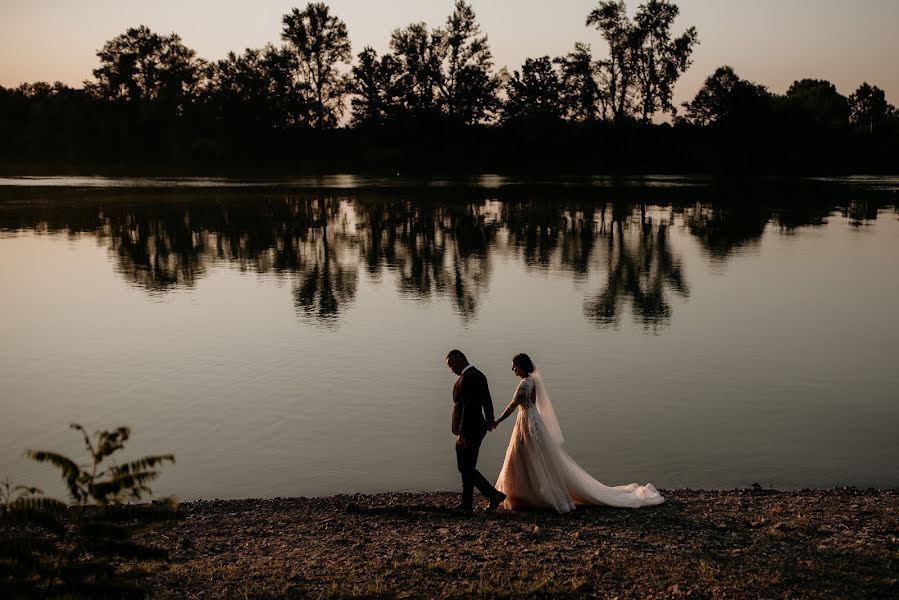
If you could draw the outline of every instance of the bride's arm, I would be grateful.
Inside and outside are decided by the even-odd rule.
[[[526,394],[525,380],[522,380],[517,387],[511,401],[502,414],[494,423],[494,427],[499,425],[504,420],[514,411],[521,402]]]
[[[510,403],[502,414],[494,423],[494,427],[496,427],[512,413],[516,407],[516,404],[514,402]]]

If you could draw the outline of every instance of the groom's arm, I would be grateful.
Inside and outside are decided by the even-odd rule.
[[[487,378],[483,376],[483,385],[482,396],[483,408],[488,426],[494,422],[494,410],[488,384]]]

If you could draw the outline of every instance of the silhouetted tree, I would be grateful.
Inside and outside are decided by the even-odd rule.
[[[438,93],[442,82],[442,65],[445,55],[444,33],[440,30],[430,31],[426,23],[420,22],[411,24],[405,28],[395,30],[391,37],[390,46],[400,66],[401,75],[399,81],[403,108],[410,116],[431,118],[440,113]]]
[[[848,99],[838,92],[833,84],[827,81],[811,79],[802,79],[794,82],[787,91],[782,101],[783,108],[789,121],[799,126],[817,128],[841,129],[848,127],[850,111]]]
[[[22,84],[16,88],[0,92],[0,155],[4,149],[13,154],[30,154],[46,157],[67,157],[77,151],[91,151],[90,135],[97,135],[97,124],[94,118],[98,108],[97,100],[82,89],[74,89],[62,83],[35,82]]]
[[[473,124],[486,120],[497,105],[496,94],[499,84],[498,78],[491,73],[492,65],[492,56],[486,35],[482,36],[473,9],[463,0],[456,0],[454,11],[448,18],[442,38],[446,47],[445,54],[444,76],[439,79],[441,93],[447,114],[453,119],[464,124]]]
[[[308,122],[309,106],[301,85],[295,80],[292,65],[292,57],[287,50],[270,44],[262,49],[248,49],[240,56],[232,52],[224,59],[211,66],[209,86],[206,98],[218,117],[225,121],[228,127],[237,127],[243,130],[253,132],[258,128],[269,129],[281,129],[294,125],[304,124]]]
[[[102,65],[93,71],[97,83],[86,83],[85,87],[102,99],[135,103],[150,103],[180,112],[198,95],[204,63],[196,57],[195,51],[185,46],[177,34],[162,36],[142,25],[131,29],[107,42],[97,54]]]
[[[282,37],[292,52],[300,91],[304,94],[309,110],[309,125],[316,128],[334,127],[344,111],[343,100],[347,91],[347,76],[338,70],[338,64],[351,62],[351,46],[346,26],[342,20],[331,14],[329,7],[323,3],[309,3],[304,10],[294,9],[283,17]]]
[[[634,21],[636,68],[642,120],[646,123],[657,112],[677,112],[671,101],[674,84],[690,65],[692,50],[698,42],[698,35],[695,27],[690,27],[680,36],[672,38],[671,28],[679,12],[679,8],[667,0],[649,0],[638,8]]]
[[[617,121],[631,114],[634,100],[637,62],[635,50],[637,37],[634,26],[628,17],[624,0],[602,0],[587,16],[586,25],[600,31],[608,46],[609,58],[598,62],[599,72],[599,85],[608,102],[612,118]]]
[[[592,57],[590,45],[579,43],[563,57],[531,59],[511,75],[504,69],[496,74],[488,41],[467,1],[455,0],[452,13],[438,29],[419,22],[393,31],[387,52],[381,55],[366,46],[353,64],[347,26],[322,3],[312,3],[282,16],[282,44],[232,54],[210,65],[201,60],[174,34],[161,36],[142,25],[107,42],[98,53],[100,64],[83,90],[41,82],[0,90],[0,158],[15,169],[36,160],[92,168],[121,163],[151,170],[173,166],[281,168],[287,163],[327,169],[341,168],[438,169],[518,169],[530,161],[544,169],[649,168],[704,170],[726,167],[889,170],[897,150],[899,116],[878,87],[865,83],[847,100],[828,81],[797,80],[783,96],[769,94],[764,87],[741,79],[728,67],[720,67],[686,107],[688,127],[647,126],[660,111],[676,114],[671,102],[673,87],[689,64],[698,39],[695,28],[672,34],[679,8],[670,0],[642,0],[632,19],[623,0],[599,0],[587,16],[586,25],[599,31],[609,50]],[[360,131],[297,131],[302,128],[330,129],[340,124],[346,106],[352,106],[352,126]],[[598,120],[618,123],[642,119],[643,127],[596,126]],[[496,122],[546,126],[487,129]],[[423,147],[423,131],[442,141]],[[715,130],[741,132],[740,142]]]
[[[414,119],[437,120],[444,118],[461,125],[471,125],[489,120],[498,105],[497,94],[500,84],[499,78],[492,73],[492,56],[486,35],[482,35],[471,6],[462,0],[457,0],[453,12],[448,18],[444,28],[431,29],[423,22],[413,23],[405,28],[396,29],[391,36],[390,47],[400,74],[397,81],[402,110],[405,115]],[[357,89],[361,75],[373,73],[373,55],[365,55],[366,64],[357,75]],[[369,99],[363,99],[361,104],[368,107]]]
[[[690,27],[680,36],[673,39],[671,29],[680,9],[667,0],[650,0],[639,6],[633,21],[628,16],[624,0],[603,0],[588,14],[586,25],[599,29],[609,48],[609,58],[598,62],[601,88],[609,99],[612,115],[615,120],[632,115],[635,108],[645,124],[657,112],[677,112],[671,101],[674,84],[690,65],[692,50],[698,42],[696,27]]]
[[[505,124],[521,121],[536,121],[549,122],[560,121],[565,113],[565,106],[563,102],[561,81],[552,61],[548,55],[535,59],[527,58],[520,71],[515,70],[506,82],[506,91],[507,97],[502,110],[502,119]]]
[[[580,122],[593,122],[600,116],[606,119],[608,107],[607,99],[600,89],[597,79],[598,66],[592,59],[589,45],[577,42],[572,52],[555,60],[560,69],[560,80],[563,96],[568,118],[573,121]]]
[[[876,86],[872,86],[865,82],[849,97],[850,117],[851,124],[864,129],[873,134],[876,127],[882,126],[896,110],[886,99],[884,91]]]
[[[402,98],[402,90],[400,84],[401,72],[400,65],[394,56],[388,53],[379,58],[376,51],[370,47],[366,47],[357,55],[358,63],[352,69],[353,76],[352,85],[353,96],[352,103],[354,125],[381,125],[393,119],[400,109]]]
[[[685,120],[694,124],[704,126],[715,124],[742,125],[755,125],[770,115],[771,109],[771,96],[765,87],[741,79],[730,65],[717,68],[713,74],[706,79],[702,87],[692,101],[683,103],[686,113]]]

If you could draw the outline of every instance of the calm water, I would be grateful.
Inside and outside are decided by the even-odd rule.
[[[154,489],[183,498],[312,495],[358,491],[459,488],[449,424],[453,378],[442,361],[449,348],[460,347],[489,378],[498,414],[517,384],[509,365],[512,354],[526,350],[541,367],[574,458],[605,483],[652,482],[660,487],[742,487],[756,482],[777,487],[899,486],[899,369],[895,368],[899,341],[899,218],[895,179],[863,178],[793,182],[713,182],[684,179],[516,181],[498,177],[418,181],[337,177],[254,182],[216,180],[0,179],[0,475],[63,495],[50,468],[21,458],[26,447],[78,452],[81,444],[67,424],[77,421],[92,429],[132,426],[132,454],[171,451],[178,457]],[[512,422],[486,439],[479,466],[488,478],[496,478]]]

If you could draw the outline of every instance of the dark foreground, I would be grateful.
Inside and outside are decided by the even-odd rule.
[[[663,491],[669,501],[662,506],[636,510],[592,508],[564,516],[540,512],[457,513],[451,508],[459,497],[452,493],[360,495],[319,498],[190,502],[182,505],[186,519],[175,527],[165,526],[147,534],[151,541],[174,549],[172,563],[153,577],[153,598],[400,597],[714,597],[899,597],[899,491],[852,490],[781,492],[757,489],[729,491]]]

